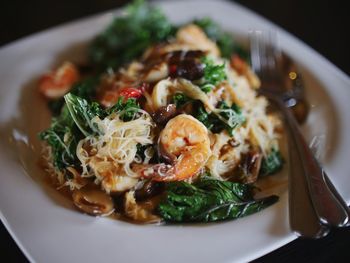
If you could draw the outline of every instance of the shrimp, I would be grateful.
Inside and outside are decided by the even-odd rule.
[[[170,120],[160,134],[159,140],[159,144],[162,150],[162,154],[165,155],[168,160],[172,160],[172,164],[165,164],[163,163],[149,166],[141,171],[142,177],[151,179],[157,181],[180,181],[188,179],[198,174],[205,165],[211,153],[210,145],[210,141],[207,128],[200,122],[191,116],[186,114],[181,114]]]
[[[215,56],[219,56],[220,52],[216,44],[211,40],[210,40],[202,29],[196,25],[192,24],[183,27],[177,32],[176,39],[179,44],[185,44],[195,49],[206,51],[210,53]]]
[[[123,168],[123,167],[108,159],[104,160],[95,156],[90,159],[89,165],[97,179],[101,181],[101,185],[103,190],[108,193],[115,192],[121,192],[129,190],[135,186],[138,181],[139,180],[134,178],[127,176]]]
[[[71,88],[74,83],[78,81],[79,77],[79,73],[75,65],[69,62],[65,62],[57,70],[48,73],[42,76],[39,82],[39,91],[46,97],[52,99],[56,99],[61,97],[65,95]]]

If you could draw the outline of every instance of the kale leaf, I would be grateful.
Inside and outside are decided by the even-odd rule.
[[[88,101],[92,101],[94,98],[96,94],[96,89],[100,81],[100,77],[98,76],[90,76],[92,77],[87,77],[87,78],[73,85],[73,86],[70,92],[71,93],[75,95]]]
[[[225,101],[220,101],[217,107],[221,110],[220,115],[228,122],[223,122],[223,125],[230,135],[233,135],[233,130],[241,125],[245,122],[245,118],[242,113],[241,110],[238,105],[234,104],[230,107],[227,105]]]
[[[99,130],[95,123],[92,122],[92,119],[96,117],[104,118],[106,115],[105,111],[100,107],[98,103],[94,102],[89,103],[88,101],[84,99],[74,95],[68,92],[64,97],[67,107],[72,118],[79,129],[85,136],[100,134]]]
[[[116,68],[136,58],[142,54],[144,50],[154,43],[163,41],[174,35],[174,28],[162,12],[158,9],[147,4],[142,0],[136,0],[126,8],[126,16],[116,17],[106,30],[95,38],[90,47],[89,52],[90,61],[100,70],[104,70],[109,67]]]
[[[224,128],[224,126],[222,122],[216,115],[212,113],[208,113],[201,102],[195,102],[199,104],[194,107],[194,111],[192,115],[201,122],[210,130],[214,133],[217,133],[223,130]]]
[[[234,219],[255,213],[269,206],[277,201],[278,197],[273,195],[260,199],[254,200],[251,186],[245,184],[235,183],[227,181],[221,181],[214,179],[204,177],[193,184],[182,182],[172,182],[167,184],[166,189],[166,196],[160,203],[158,207],[159,214],[165,221],[174,222],[210,222],[223,220]]]
[[[124,97],[120,97],[115,105],[110,108],[105,110],[101,108],[99,104],[95,102],[89,102],[86,100],[70,93],[67,93],[64,97],[66,104],[71,115],[75,123],[81,132],[86,136],[93,135],[97,135],[101,133],[96,125],[92,120],[93,118],[98,117],[102,119],[114,112],[120,112],[122,121],[129,121],[135,118],[137,113],[140,108],[135,98],[129,98],[124,103]]]
[[[52,157],[54,166],[60,170],[61,170],[67,166],[74,166],[77,160],[75,153],[77,145],[79,141],[82,137],[80,132],[76,127],[67,107],[65,105],[62,109],[61,114],[57,117],[53,117],[50,128],[44,131],[39,134],[39,138],[46,141],[51,148],[52,152]]]
[[[192,99],[185,95],[185,94],[177,92],[178,93],[175,93],[172,99],[172,103],[174,103],[178,108],[182,106],[191,101],[192,101]]]
[[[204,66],[204,77],[203,75],[204,83],[199,87],[201,88],[203,92],[207,93],[211,91],[217,84],[227,79],[227,78],[225,70],[225,64],[220,65],[216,65],[212,59],[208,57],[202,57],[202,62]]]
[[[277,150],[273,148],[269,154],[267,156],[263,158],[260,171],[260,175],[263,176],[272,174],[277,172],[282,168],[283,164],[283,159],[281,153]]]
[[[229,134],[233,136],[234,129],[238,127],[244,123],[245,119],[239,107],[235,103],[230,107],[223,101],[218,103],[217,107],[219,110],[219,114],[214,114],[213,112],[209,113],[206,111],[202,103],[198,102],[199,105],[194,108],[193,116],[200,121],[210,130],[214,133],[218,133],[225,129],[226,129]]]
[[[121,119],[124,121],[129,121],[136,118],[137,116],[138,111],[140,108],[140,107],[135,98],[131,98],[127,99],[124,103],[124,97],[120,96],[116,104],[109,109],[107,111],[108,115],[114,112],[121,112]]]
[[[93,118],[98,117],[102,119],[114,112],[120,112],[123,121],[128,121],[135,118],[135,115],[140,108],[135,99],[129,99],[124,102],[122,96],[113,107],[105,110],[100,107],[98,103],[94,102],[90,102],[85,99],[72,94],[73,93],[69,93],[64,96],[64,105],[59,116],[52,118],[51,127],[39,134],[39,138],[47,142],[50,147],[51,145],[54,166],[61,170],[68,166],[73,166],[78,163],[77,158],[75,153],[78,142],[85,137],[91,135],[97,135],[101,133],[96,125],[92,121]]]

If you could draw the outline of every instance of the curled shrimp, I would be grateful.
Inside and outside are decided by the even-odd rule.
[[[71,88],[74,83],[78,81],[79,77],[79,72],[75,65],[69,62],[65,62],[56,70],[48,73],[42,76],[39,82],[39,90],[44,96],[48,98],[53,99],[59,98],[65,95]]]
[[[198,174],[205,165],[211,153],[210,146],[210,141],[207,128],[200,122],[191,116],[185,114],[181,114],[170,120],[160,134],[159,141],[159,146],[161,149],[161,154],[172,164],[165,164],[163,163],[149,166],[140,171],[143,178],[150,178],[156,181],[180,181],[188,179]]]
[[[185,45],[189,45],[190,48],[205,51],[215,56],[219,56],[220,52],[217,46],[213,41],[209,39],[203,30],[198,26],[194,24],[190,24],[188,25],[183,27],[179,29],[178,33],[177,31],[176,39],[179,44]]]

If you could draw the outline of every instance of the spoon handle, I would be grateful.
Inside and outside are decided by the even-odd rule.
[[[350,211],[348,206],[344,199],[341,196],[329,178],[327,174],[324,174],[324,178],[326,183],[330,190],[333,194],[335,198],[337,198],[339,202],[343,207],[346,211],[348,215],[349,219],[348,220],[345,224],[344,226],[346,227],[350,225]]]
[[[295,143],[294,138],[291,133],[291,129],[287,129],[288,133],[288,139],[289,159],[288,163],[289,169],[288,191],[289,195],[289,221],[291,230],[300,236],[310,238],[320,238],[328,234],[330,230],[327,226],[321,224],[315,211],[309,193],[306,179],[304,175],[304,171],[300,155]]]
[[[306,179],[311,199],[315,210],[321,222],[321,223],[335,227],[342,227],[346,225],[349,219],[347,210],[333,193],[326,183],[325,178],[326,174],[313,155],[308,145],[305,141],[294,119],[288,110],[285,109],[287,120],[292,128],[292,134],[294,137],[303,165]]]
[[[341,198],[340,195],[333,194],[332,190],[325,181],[326,173],[319,164],[308,145],[305,141],[300,131],[297,123],[290,111],[286,108],[281,100],[273,94],[269,92],[263,92],[262,94],[272,100],[279,108],[283,114],[286,122],[289,128],[291,139],[292,137],[297,151],[298,151],[303,169],[299,172],[303,173],[305,179],[307,183],[308,191],[315,211],[321,223],[327,225],[334,227],[345,227],[349,220],[349,210],[345,203]]]

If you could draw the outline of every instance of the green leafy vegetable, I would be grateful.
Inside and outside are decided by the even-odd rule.
[[[185,95],[186,94],[180,93],[175,93],[172,99],[172,102],[175,103],[176,107],[180,107],[186,104],[186,103],[191,101],[192,99]]]
[[[209,38],[216,42],[221,52],[221,55],[226,58],[230,58],[232,54],[237,54],[245,60],[249,62],[249,53],[243,49],[241,45],[237,44],[234,40],[232,35],[222,30],[222,29],[219,25],[209,18],[203,18],[194,21],[194,23],[203,29]]]
[[[107,111],[109,116],[112,112],[121,112],[121,117],[123,121],[129,121],[135,118],[136,118],[137,113],[140,108],[139,104],[137,103],[136,99],[132,98],[127,99],[124,103],[124,97],[119,97],[119,98],[116,104]]]
[[[81,132],[86,136],[100,134],[98,127],[91,120],[97,116],[100,117],[105,117],[105,113],[99,105],[98,103],[94,102],[90,103],[86,100],[70,93],[67,93],[64,97],[67,107],[75,123]]]
[[[54,166],[61,170],[62,169],[68,166],[74,166],[77,162],[76,154],[75,153],[78,142],[83,138],[90,135],[97,135],[101,133],[98,128],[91,120],[97,116],[102,119],[114,112],[121,112],[123,121],[128,121],[134,118],[139,106],[135,99],[129,99],[125,102],[123,102],[123,98],[120,98],[116,105],[109,109],[104,110],[95,102],[89,102],[86,100],[71,93],[69,93],[64,96],[64,101],[65,103],[59,116],[52,119],[50,128],[40,133],[39,138],[46,141],[52,150],[53,160]]]
[[[46,141],[49,146],[51,146],[53,162],[54,166],[60,170],[68,166],[74,165],[77,161],[75,153],[77,144],[81,138],[80,133],[77,129],[67,107],[64,106],[59,116],[52,119],[51,125],[48,129],[44,131],[39,134],[39,138]]]
[[[154,43],[166,40],[167,39],[174,34],[174,28],[160,10],[147,4],[145,4],[143,0],[136,0],[126,8],[126,15],[124,16],[115,18],[108,28],[94,40],[89,50],[89,55],[91,62],[101,70],[103,70],[109,67],[116,68],[124,64],[141,55],[144,50]]]
[[[239,105],[234,104],[230,107],[227,105],[225,101],[221,101],[220,103],[219,101],[218,108],[221,110],[220,115],[227,121],[222,123],[224,124],[225,128],[229,133],[231,135],[233,134],[233,130],[241,125],[245,122],[245,118],[242,114],[241,109],[237,106]]]
[[[269,175],[277,172],[282,168],[283,162],[282,156],[280,152],[278,150],[274,149],[272,149],[272,150],[267,157],[264,157],[262,161],[260,173],[261,176]]]
[[[73,86],[70,92],[71,93],[75,95],[88,101],[92,101],[94,98],[96,94],[96,89],[100,81],[100,77],[98,76],[91,76],[73,85]]]
[[[196,102],[199,104],[194,107],[194,109],[193,116],[200,121],[210,130],[215,133],[217,133],[223,130],[224,128],[223,124],[222,123],[217,117],[216,115],[212,113],[208,113],[205,109],[202,103]]]
[[[94,102],[90,102],[90,103],[86,100],[70,93],[69,93],[64,96],[66,104],[71,115],[75,123],[80,130],[85,136],[101,134],[98,128],[92,120],[93,118],[98,117],[102,119],[114,112],[120,112],[122,121],[129,121],[134,119],[136,114],[140,108],[138,104],[135,99],[131,98],[127,99],[124,103],[124,97],[120,97],[117,103],[112,107],[108,109],[104,110],[100,107],[98,103]]]
[[[217,84],[223,81],[227,78],[225,70],[225,64],[220,65],[216,65],[213,60],[208,57],[203,57],[202,62],[204,66],[204,74],[203,79],[204,77],[204,83],[200,86],[203,92],[207,93],[211,91]]]
[[[230,108],[224,101],[220,101],[217,106],[219,110],[217,114],[213,113],[208,113],[205,109],[202,103],[198,103],[199,105],[194,108],[193,116],[200,121],[210,130],[214,133],[218,133],[225,129],[226,129],[231,136],[233,133],[234,129],[238,127],[244,123],[245,119],[239,107],[234,103]]]
[[[167,186],[165,199],[159,205],[158,210],[160,214],[166,221],[175,222],[208,222],[239,218],[259,211],[269,206],[278,200],[278,196],[271,196],[256,200],[252,196],[252,188],[246,184],[235,183],[227,181],[223,181],[207,178],[201,178],[198,182],[191,184],[184,182],[170,182]]]

